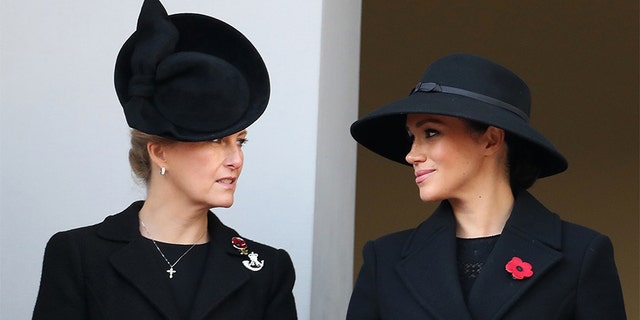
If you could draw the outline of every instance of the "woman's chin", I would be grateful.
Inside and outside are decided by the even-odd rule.
[[[444,200],[444,198],[438,195],[431,193],[424,192],[420,192],[420,197],[421,201],[426,202],[433,202],[440,201]]]
[[[218,199],[217,201],[213,201],[209,203],[210,207],[213,208],[229,208],[233,205],[234,201],[234,200],[232,197],[231,199],[225,200]]]

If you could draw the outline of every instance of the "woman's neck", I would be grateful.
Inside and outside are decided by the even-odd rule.
[[[460,238],[475,238],[491,236],[501,234],[513,208],[514,198],[508,183],[497,183],[492,187],[479,189],[483,191],[471,194],[463,199],[450,199],[456,221],[456,236]]]
[[[176,201],[160,197],[148,196],[142,208],[139,213],[140,222],[140,232],[145,237],[162,242],[180,244],[206,243],[208,240],[207,231],[208,223],[207,214],[208,210],[204,208],[196,208],[182,204]]]

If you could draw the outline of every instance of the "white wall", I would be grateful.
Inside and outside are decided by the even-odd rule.
[[[29,319],[37,291],[44,247],[49,237],[57,231],[100,222],[105,216],[121,211],[133,200],[144,198],[144,190],[133,182],[127,162],[128,130],[114,91],[112,77],[115,58],[121,45],[134,29],[142,1],[80,0],[41,1],[31,0],[0,0],[0,319]],[[215,210],[223,221],[248,237],[289,251],[296,267],[298,279],[294,290],[301,319],[334,319],[343,317],[351,287],[355,174],[355,146],[348,134],[348,124],[356,118],[360,2],[332,0],[229,1],[163,0],[168,13],[198,12],[219,18],[233,25],[251,39],[263,56],[271,75],[272,95],[266,113],[249,130],[249,142],[245,150],[245,167],[240,181],[235,204],[231,209]]]
[[[312,319],[344,319],[351,291],[353,263],[353,244],[355,201],[355,182],[356,162],[355,143],[349,133],[349,126],[357,116],[359,83],[360,27],[361,1],[325,0],[323,4],[323,15],[319,103],[317,157],[316,192],[314,231],[314,247],[312,280],[311,311]]]

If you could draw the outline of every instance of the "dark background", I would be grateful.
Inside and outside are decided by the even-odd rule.
[[[508,1],[484,1],[480,2],[363,0],[361,52],[360,116],[382,105],[405,96],[420,78],[429,63],[444,55],[457,52],[467,52],[483,56],[499,63],[519,74],[529,85],[532,93],[531,124],[548,138],[569,160],[569,170],[562,174],[539,180],[530,191],[550,209],[560,214],[563,219],[587,226],[610,236],[613,241],[629,319],[638,319],[639,285],[639,143],[639,10],[637,1]],[[411,169],[384,159],[359,146],[358,157],[354,275],[362,264],[361,249],[366,241],[391,232],[415,227],[429,215],[436,205],[420,202]]]

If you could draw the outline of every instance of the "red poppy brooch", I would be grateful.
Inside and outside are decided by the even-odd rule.
[[[239,250],[240,254],[245,255],[249,254],[248,253],[247,245],[244,239],[243,239],[239,237],[233,237],[231,240],[232,245],[235,249]]]
[[[505,268],[507,272],[511,273],[513,279],[522,280],[525,278],[531,277],[533,275],[532,266],[530,263],[524,261],[518,257],[514,257],[506,264]]]
[[[242,261],[243,265],[248,269],[252,271],[260,271],[264,265],[264,260],[258,260],[258,254],[254,252],[249,253],[247,244],[245,240],[239,237],[232,237],[231,242],[232,246],[239,251],[240,254],[243,255],[248,256],[249,260]]]

